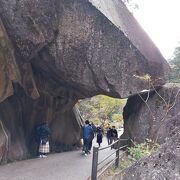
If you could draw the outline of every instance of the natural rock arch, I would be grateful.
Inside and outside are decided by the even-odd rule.
[[[163,85],[166,81],[169,67],[157,48],[155,46],[121,1],[112,0],[110,4],[106,1],[71,0],[67,1],[63,0],[24,0],[18,1],[0,0],[0,75],[0,118],[1,126],[0,137],[3,142],[0,147],[1,157],[2,162],[26,158],[35,153],[33,134],[34,128],[38,122],[47,119],[52,130],[52,148],[55,150],[61,150],[66,146],[72,146],[79,142],[80,137],[81,121],[76,119],[78,112],[74,113],[72,108],[79,98],[89,97],[98,94],[103,94],[115,97],[123,98],[138,93],[144,89],[149,88],[149,83],[143,77],[148,74],[151,78],[153,85],[158,86]],[[73,132],[65,136],[67,130]],[[116,13],[111,17],[112,11]],[[107,9],[107,5],[112,8]]]

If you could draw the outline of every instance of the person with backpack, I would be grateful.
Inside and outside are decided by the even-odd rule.
[[[50,130],[48,126],[47,122],[44,122],[42,123],[37,127],[36,132],[37,136],[37,140],[39,145],[38,151],[39,157],[43,158],[46,157],[50,150],[49,144],[49,140]]]
[[[86,157],[88,153],[89,155],[90,142],[92,141],[93,133],[94,135],[92,127],[90,125],[89,121],[87,120],[86,119],[85,124],[83,127],[83,151],[85,154]]]

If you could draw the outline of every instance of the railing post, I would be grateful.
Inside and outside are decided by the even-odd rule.
[[[97,180],[97,174],[98,160],[98,149],[100,148],[96,147],[93,147],[93,156],[92,165],[91,180]]]
[[[132,140],[129,138],[127,143],[130,148],[133,144]]]
[[[120,147],[119,142],[121,141],[118,141],[117,144],[116,156],[115,167],[116,168],[118,168],[119,164],[119,151]]]

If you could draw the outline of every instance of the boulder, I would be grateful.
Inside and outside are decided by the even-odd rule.
[[[148,157],[142,159],[138,161],[134,164],[119,174],[116,175],[111,179],[116,180],[162,180],[166,179],[171,180],[171,179],[175,180],[179,180],[180,178],[180,129],[179,127],[173,131],[174,135],[171,137],[166,139],[166,143],[163,144],[159,150]]]
[[[133,140],[138,143],[144,142],[146,138],[147,139],[151,139],[161,144],[164,143],[166,138],[172,136],[176,127],[179,127],[180,123],[179,119],[180,111],[180,89],[177,85],[173,84],[167,84],[158,90],[152,91],[148,93],[140,93],[136,95],[129,98],[123,112],[124,122],[124,132],[121,138],[129,138]]]
[[[156,179],[160,180],[169,179],[173,179],[177,180],[180,179],[180,114],[180,86],[173,84],[167,84],[158,90],[150,92],[151,93],[140,94],[129,98],[127,104],[124,109],[125,127],[124,133],[120,138],[130,138],[139,143],[143,142],[147,139],[152,139],[157,142],[161,144],[160,149],[148,157],[143,158],[136,162],[130,167],[125,169],[120,173],[116,175],[111,179],[116,180],[149,180]],[[147,105],[144,101],[148,98]]]
[[[118,98],[125,97],[135,94],[145,89],[149,88],[149,83],[145,77],[150,76],[153,86],[158,86],[163,85],[166,81],[168,74],[169,67],[159,51],[121,1],[112,0],[109,5],[110,9],[106,12],[107,6],[103,5],[108,1],[76,0],[0,0],[0,100],[0,137],[2,141],[0,148],[0,152],[1,162],[10,161],[26,158],[36,154],[36,146],[34,132],[36,125],[42,121],[47,120],[52,131],[51,138],[51,145],[52,151],[61,151],[64,149],[69,149],[78,144],[81,136],[81,119],[77,110],[74,106],[78,99],[88,97],[99,94],[103,94]]]
[[[8,35],[14,45],[16,57],[16,61],[19,67],[21,74],[21,82],[27,93],[31,96],[35,98],[39,97],[37,85],[34,81],[33,67],[43,71],[49,78],[53,78],[57,84],[61,83],[65,84],[81,95],[88,96],[99,94],[105,94],[116,97],[127,97],[149,87],[149,83],[142,78],[148,74],[151,78],[154,85],[161,85],[165,83],[168,73],[168,66],[166,62],[159,51],[121,1],[111,0],[109,3],[104,0],[99,1],[87,0],[71,0],[67,1],[61,0],[46,0],[46,4],[43,0],[24,0],[20,1],[14,0],[12,1],[0,0],[1,5],[0,10],[0,15]]]

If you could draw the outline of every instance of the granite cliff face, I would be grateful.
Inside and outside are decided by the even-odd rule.
[[[142,78],[147,74],[150,75],[154,86],[158,86],[162,85],[166,82],[169,67],[160,53],[121,1],[112,0],[109,11],[106,10],[105,1],[71,0],[0,0],[0,96],[0,124],[1,122],[0,137],[1,141],[0,150],[1,162],[8,160],[12,160],[26,158],[35,153],[35,146],[33,132],[36,125],[41,121],[48,120],[52,133],[52,148],[59,151],[64,147],[78,144],[80,137],[80,131],[81,121],[78,117],[78,112],[73,108],[78,99],[92,96],[98,94],[105,94],[114,97],[127,97],[143,90],[149,88],[149,83]],[[112,10],[116,5],[116,11]],[[67,131],[72,132],[67,135]]]

